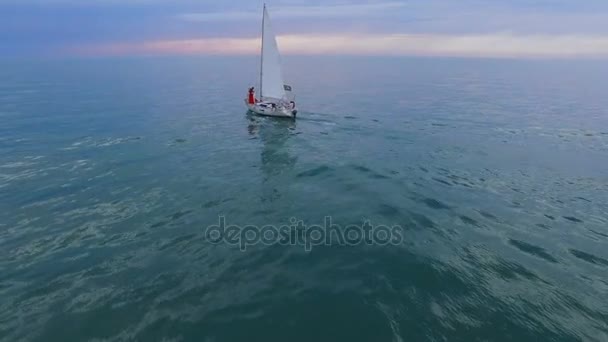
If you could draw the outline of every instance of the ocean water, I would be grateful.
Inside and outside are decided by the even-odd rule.
[[[7,341],[515,341],[608,341],[608,63],[604,61],[526,61],[422,58],[286,57],[286,76],[296,92],[300,112],[296,121],[247,116],[242,99],[257,76],[255,57],[190,57],[1,61],[0,72],[0,340]],[[401,239],[394,244],[326,242],[307,249],[305,243],[255,243],[245,246],[213,239],[206,228],[219,224],[220,216],[230,225],[288,225],[301,220],[306,226],[323,224],[328,216],[341,233],[350,225],[399,226]]]

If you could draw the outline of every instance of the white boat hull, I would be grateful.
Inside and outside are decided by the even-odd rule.
[[[250,104],[245,101],[249,111],[258,115],[267,116],[289,118],[295,118],[297,113],[297,108],[289,108],[277,106],[273,107],[269,106],[265,106],[258,104]]]

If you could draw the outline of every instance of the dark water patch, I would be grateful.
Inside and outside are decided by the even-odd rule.
[[[458,182],[454,181],[453,183],[456,185],[465,186],[463,187],[469,188],[473,188],[473,185],[472,185],[468,183]]]
[[[106,245],[121,239],[125,237],[125,234],[115,234],[106,239],[101,242],[100,243],[101,246]]]
[[[599,236],[606,238],[608,238],[608,234],[603,233],[593,230],[590,229],[590,233],[591,232]]]
[[[583,223],[583,221],[575,217],[571,216],[563,216],[563,218],[569,221],[577,223]]]
[[[459,216],[459,217],[462,222],[468,225],[470,225],[478,228],[482,228],[482,226],[479,222],[474,219],[464,215]]]
[[[413,213],[411,213],[411,217],[413,221],[416,225],[421,226],[425,228],[435,228],[437,227],[434,221],[426,216],[421,214]]]
[[[175,221],[180,219],[181,218],[190,214],[194,211],[190,210],[182,210],[184,211],[179,211],[171,215],[167,216],[171,221]]]
[[[462,177],[458,176],[457,178],[457,182],[455,179],[454,183],[470,188],[474,187],[475,186],[475,182],[467,177]]]
[[[340,185],[342,190],[349,193],[357,190],[360,189],[360,185],[361,184],[348,181],[344,182],[340,182],[342,183]]]
[[[545,214],[544,215],[545,217],[551,220],[555,220],[555,217],[551,215]]]
[[[490,213],[482,210],[477,210],[478,213],[484,217],[484,218],[493,220],[494,221],[499,222],[499,219],[497,217]]]
[[[152,228],[158,228],[166,225],[170,222],[166,221],[159,221],[155,223],[150,226]]]
[[[262,193],[259,197],[261,203],[272,203],[279,200],[283,195],[282,194],[277,188],[272,188],[272,192],[266,192]]]
[[[212,200],[207,202],[202,205],[202,208],[207,208],[205,209],[212,208],[218,206],[223,202],[219,200]]]
[[[372,119],[372,121],[377,123],[380,122],[378,119]]]
[[[438,178],[434,177],[432,179],[437,182],[441,183],[448,186],[453,186],[452,184],[448,182]]]
[[[450,174],[446,176],[453,181],[459,181],[463,180],[467,181],[469,180],[465,177],[462,177],[454,174]]]
[[[601,266],[608,267],[608,260],[579,250],[573,249],[569,249],[569,252],[576,257],[582,260],[592,264]]]
[[[354,170],[365,173],[370,173],[372,172],[371,169],[368,168],[364,166],[358,165],[352,167]]]
[[[509,239],[509,243],[517,248],[523,252],[536,256],[553,263],[559,262],[545,250],[545,249],[519,240]]]
[[[376,172],[375,172],[370,175],[370,178],[375,179],[390,179],[390,177],[384,175]]]
[[[419,167],[420,170],[426,173],[430,172],[429,171],[429,170],[423,167]]]
[[[297,174],[296,177],[299,178],[310,177],[314,177],[331,171],[332,170],[329,166],[323,165]]]
[[[491,266],[491,269],[501,278],[507,280],[522,278],[537,282],[547,283],[539,277],[534,273],[518,263],[510,262],[504,260],[500,260]]]
[[[174,139],[174,143],[183,143],[187,142],[187,140],[183,138],[176,138],[178,139]]]
[[[348,115],[343,117],[346,119],[352,119],[350,120],[354,119],[358,119],[357,118],[356,116],[350,116]]]
[[[551,230],[551,227],[547,225],[542,223],[538,223],[537,225],[536,223],[536,226],[542,229],[549,230]]]
[[[356,166],[352,166],[352,169],[361,173],[367,174],[369,178],[376,179],[389,179],[389,177],[381,174],[366,167],[361,165],[354,165]]]
[[[136,233],[134,237],[137,238],[138,238],[148,235],[148,232],[146,231],[140,231]]]
[[[446,210],[451,208],[447,205],[438,200],[430,198],[426,198],[419,202],[421,202],[428,206],[430,208],[438,210]]]
[[[436,169],[441,173],[446,174],[450,174],[450,171],[448,169],[442,168],[441,167]]]
[[[575,197],[575,199],[581,200],[586,202],[588,203],[592,203],[592,201],[583,197]]]
[[[380,204],[377,209],[376,212],[381,215],[385,217],[390,218],[399,217],[401,214],[401,210],[398,208],[394,206],[387,204]]]

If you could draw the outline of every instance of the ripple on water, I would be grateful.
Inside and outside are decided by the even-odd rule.
[[[435,181],[448,186],[453,186],[453,184],[439,178],[435,177],[431,178]]]
[[[584,252],[576,249],[569,249],[569,252],[574,256],[579,259],[592,264],[599,266],[608,267],[608,260],[605,259],[594,255],[589,253]]]
[[[202,205],[202,208],[206,208],[207,209],[219,206],[222,202],[223,201],[217,200],[212,200],[207,202]]]
[[[332,173],[333,169],[326,165],[321,165],[323,166],[316,167],[312,169],[302,172],[299,173],[295,176],[298,178],[302,178],[315,177],[320,175],[329,173],[330,174]]]
[[[468,225],[473,226],[477,228],[483,228],[483,225],[476,220],[472,218],[465,215],[460,215],[459,217],[462,222]]]
[[[590,232],[591,232],[596,235],[604,238],[608,238],[608,234],[602,233],[591,229]]]
[[[401,217],[402,213],[400,209],[395,206],[389,204],[383,203],[377,205],[377,207],[376,212],[381,215],[385,218],[388,219],[392,219],[396,218]]]
[[[390,177],[386,176],[367,167],[362,165],[351,165],[350,168],[351,169],[361,174],[364,174],[368,177],[372,179],[390,179]]]
[[[538,275],[524,266],[518,263],[506,260],[498,256],[490,254],[489,252],[484,250],[482,251],[472,248],[465,248],[464,260],[467,260],[470,264],[482,269],[492,275],[506,281],[519,280],[526,280],[538,283],[548,284],[545,280],[541,279]]]
[[[542,248],[528,243],[520,240],[510,239],[509,243],[514,246],[521,251],[526,253],[543,259],[550,262],[554,263],[558,263],[557,259],[550,255],[546,250]]]
[[[451,207],[436,199],[430,198],[425,198],[419,201],[432,209],[439,210],[447,210],[451,208]]]
[[[571,222],[578,223],[583,223],[583,221],[575,217],[571,216],[563,216],[563,218]]]
[[[194,210],[180,210],[166,217],[172,221],[176,221],[183,217],[184,217],[194,212],[192,211]]]
[[[437,224],[430,218],[422,214],[416,213],[410,213],[410,215],[416,227],[421,227],[424,229],[433,229],[437,228]]]
[[[551,227],[543,223],[537,223],[536,226],[542,229],[549,230],[551,230]]]
[[[477,210],[478,213],[484,217],[484,218],[489,219],[495,222],[500,222],[500,220],[494,215],[486,211],[482,210]]]

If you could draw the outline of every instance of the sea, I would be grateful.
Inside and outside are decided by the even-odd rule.
[[[259,117],[247,113],[244,102],[249,86],[258,86],[258,59],[254,56],[137,57],[3,59],[0,63],[0,340],[5,341],[513,341],[608,341],[608,60],[532,60],[395,57],[284,56],[285,80],[293,88],[299,110],[296,120]]]

